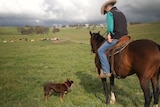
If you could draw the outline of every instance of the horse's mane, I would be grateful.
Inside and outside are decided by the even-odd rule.
[[[93,33],[93,39],[97,41],[98,43],[102,43],[105,39],[102,35],[101,36],[99,32],[97,33]]]

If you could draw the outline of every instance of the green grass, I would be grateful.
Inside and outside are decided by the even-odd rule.
[[[81,28],[83,29],[63,29],[58,33],[53,34],[51,33],[44,35],[21,35],[16,32],[16,28],[10,27],[5,28],[1,27],[0,30],[0,93],[0,103],[1,107],[136,107],[143,106],[144,101],[143,94],[138,81],[137,77],[133,75],[125,79],[115,80],[115,91],[117,103],[113,105],[105,105],[105,97],[103,93],[103,89],[102,85],[101,80],[97,78],[96,68],[94,64],[94,54],[91,54],[90,50],[89,39],[89,29]],[[47,102],[44,101],[44,97],[43,86],[46,82],[54,81],[55,82],[64,82],[67,78],[71,78],[75,82],[75,86],[71,89],[73,90],[67,94],[64,99],[64,103],[60,104],[59,95],[57,94],[52,95]],[[146,38],[151,39],[160,44],[160,39],[159,37],[160,33],[159,29],[160,23],[152,23],[148,24],[133,25],[129,26],[129,33],[133,39]],[[59,43],[55,43],[51,41],[40,41],[41,38],[52,38],[57,37],[64,41]],[[101,31],[102,35],[105,31],[105,29],[96,28],[93,32]],[[28,41],[20,41],[21,38],[27,38]],[[16,42],[9,42],[12,38]],[[36,40],[33,42],[29,41],[32,39]],[[6,43],[3,42],[5,39]]]

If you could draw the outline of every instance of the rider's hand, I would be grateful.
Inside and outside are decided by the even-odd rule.
[[[112,43],[113,39],[111,37],[110,32],[107,37],[108,37],[108,42],[111,43]]]

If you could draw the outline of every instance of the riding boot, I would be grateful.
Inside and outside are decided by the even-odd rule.
[[[99,76],[99,78],[102,78],[111,77],[111,73],[104,73],[102,69]]]

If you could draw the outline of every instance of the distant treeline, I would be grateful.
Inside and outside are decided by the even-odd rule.
[[[19,27],[17,28],[18,32],[19,32],[23,35],[34,34],[32,33],[41,34],[47,34],[49,32],[50,28],[49,27],[39,26],[27,26],[23,27]],[[55,33],[60,31],[60,29],[58,28],[53,27],[53,28],[52,32]]]

